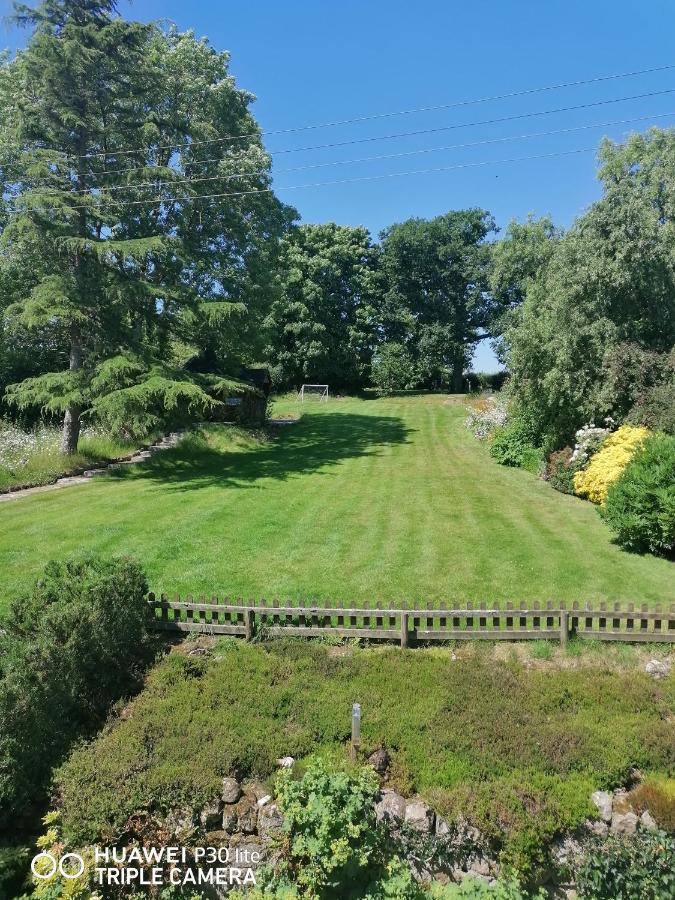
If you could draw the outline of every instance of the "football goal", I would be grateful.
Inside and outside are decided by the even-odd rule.
[[[318,399],[320,401],[327,401],[329,394],[329,386],[326,384],[303,384],[298,393],[298,400],[303,403],[306,397]]]

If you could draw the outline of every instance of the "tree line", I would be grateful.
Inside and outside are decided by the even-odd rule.
[[[26,49],[0,64],[0,169],[4,186],[0,208],[0,400],[6,414],[62,416],[64,452],[76,450],[81,420],[92,419],[115,431],[139,434],[176,416],[209,416],[231,393],[248,389],[238,376],[242,365],[266,364],[279,390],[313,380],[351,391],[374,385],[385,391],[414,388],[460,391],[477,342],[489,336],[509,373],[508,392],[541,447],[561,447],[581,424],[602,416],[629,417],[660,427],[672,428],[675,326],[673,219],[675,136],[657,128],[617,145],[605,140],[600,149],[602,196],[566,233],[546,218],[511,223],[500,238],[494,218],[483,209],[455,210],[429,220],[415,218],[390,226],[375,240],[363,226],[299,224],[297,211],[281,202],[271,189],[271,162],[251,110],[252,96],[234,84],[227,56],[193,34],[122,19],[113,0],[44,0],[35,10],[17,6],[16,19],[33,30]]]

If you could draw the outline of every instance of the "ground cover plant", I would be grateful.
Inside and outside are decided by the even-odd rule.
[[[0,490],[11,487],[40,485],[50,483],[60,476],[86,466],[93,466],[128,454],[138,447],[138,442],[115,437],[97,429],[83,429],[79,442],[77,453],[68,455],[60,451],[60,431],[54,427],[38,426],[31,430],[24,430],[9,422],[0,421]]]
[[[229,639],[216,646],[212,658],[175,652],[152,670],[145,689],[120,720],[113,723],[92,743],[77,750],[56,777],[65,837],[74,843],[113,838],[137,809],[201,808],[217,790],[223,775],[233,772],[265,779],[276,771],[276,758],[289,754],[301,760],[320,751],[338,767],[345,765],[352,701],[361,701],[363,752],[385,745],[391,757],[390,783],[406,794],[418,791],[449,821],[464,814],[502,849],[502,858],[524,871],[541,860],[542,847],[556,832],[576,826],[593,813],[590,792],[624,783],[633,767],[664,777],[675,770],[675,676],[655,682],[642,672],[617,670],[602,664],[581,668],[526,667],[514,660],[501,661],[480,652],[454,660],[448,649],[420,650],[334,648],[291,639],[253,645]]]
[[[302,421],[277,429],[274,437],[217,425],[125,473],[94,478],[90,484],[0,503],[0,604],[28,587],[48,560],[81,550],[132,555],[143,562],[151,590],[221,596],[315,598],[366,601],[408,599],[471,600],[585,599],[663,602],[675,599],[671,562],[627,554],[611,543],[611,533],[590,504],[560,494],[525,471],[497,465],[464,426],[465,409],[440,395],[417,395],[376,399],[332,399],[327,403],[302,404]],[[292,401],[277,405],[276,413],[299,413],[301,406]]]

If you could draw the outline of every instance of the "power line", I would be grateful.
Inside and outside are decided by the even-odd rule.
[[[307,147],[286,149],[278,151],[271,151],[273,156],[287,153],[304,152],[399,138],[415,136],[471,127],[504,123],[524,119],[590,108],[674,93],[675,89],[665,89],[665,90],[605,100],[595,101],[583,104],[546,110],[516,114],[508,116],[465,123],[456,123],[450,125],[380,136],[362,138]]]
[[[654,120],[675,116],[675,111],[672,112],[583,125],[532,133],[500,137],[464,143],[386,154],[382,154],[345,160],[341,160],[290,167],[276,171],[275,175],[301,171],[401,158],[410,156],[483,146],[513,141],[567,134],[581,131]],[[268,169],[246,172],[199,177],[183,177],[180,184],[191,184],[215,181],[224,181],[268,175]],[[107,186],[103,188],[87,188],[75,190],[68,193],[77,194],[87,194],[97,190],[111,191],[130,190],[157,186],[157,181]]]
[[[266,131],[257,130],[239,135],[228,135],[217,138],[191,142],[187,144],[169,144],[152,147],[123,149],[116,151],[115,155],[139,153],[143,150],[161,150],[178,149],[222,142],[241,140],[252,137],[286,134],[359,123],[430,111],[438,111],[526,96],[534,94],[574,87],[671,70],[675,67],[675,63],[661,66],[626,72],[603,75],[587,79],[566,82],[478,98],[461,100],[452,103],[435,105],[355,117],[347,119]],[[111,155],[105,151],[89,151],[69,158],[78,159]]]
[[[610,105],[621,102],[627,102],[635,100],[675,93],[675,88],[603,100],[569,106],[517,114],[501,117],[464,123],[458,123],[427,129],[354,139],[343,141],[298,148],[288,148],[271,152],[272,156],[293,153],[328,149],[407,137],[438,133],[453,130],[497,124],[501,124],[514,121]],[[122,175],[126,172],[115,169],[89,175],[82,173],[90,177],[101,177],[106,174],[113,174]],[[199,161],[188,165],[203,164],[210,162],[218,162],[222,159]],[[166,169],[167,167],[144,166],[138,167],[143,171],[153,168],[159,168]],[[134,170],[130,169],[126,173]]]
[[[104,202],[103,206],[115,206],[160,205],[170,203],[182,203],[251,195],[303,189],[370,181],[415,175],[433,174],[455,170],[481,167],[573,155],[596,151],[595,146],[578,149],[504,159],[458,164],[448,166],[391,173],[294,185],[256,189],[251,190],[165,198],[159,197],[152,199],[125,202],[112,200]],[[68,211],[91,210],[90,205],[68,206]],[[39,210],[35,208],[10,211],[15,214]],[[42,211],[61,209],[63,207],[44,207],[38,207]]]

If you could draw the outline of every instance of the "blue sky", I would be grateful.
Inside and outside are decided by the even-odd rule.
[[[121,1],[120,10],[125,17],[172,20],[231,52],[231,69],[239,84],[258,96],[253,111],[265,132],[406,109],[439,105],[674,63],[675,4],[668,0],[644,0],[639,4],[619,0],[474,2],[375,0],[328,2],[259,0],[255,3],[163,0]],[[603,134],[619,140],[627,131],[675,123],[675,69],[510,99],[265,138],[275,160],[275,184],[279,197],[297,207],[304,221],[366,225],[375,235],[386,225],[413,216],[430,217],[454,208],[479,206],[491,211],[502,229],[513,217],[549,213],[559,225],[569,225],[598,195],[594,152],[492,165],[499,160],[596,147]],[[292,172],[286,169],[597,124],[604,127],[541,137]],[[484,162],[492,164],[445,172],[293,190],[289,186],[422,169]],[[469,125],[478,121],[593,103],[665,90],[673,93],[488,125]],[[444,127],[447,131],[297,153],[301,147]],[[0,46],[18,47],[26,36],[4,25],[0,27]],[[494,364],[484,346],[474,364],[478,367]],[[613,121],[647,116],[654,118],[631,124],[605,125]],[[0,0],[0,13],[8,13],[11,3]]]

